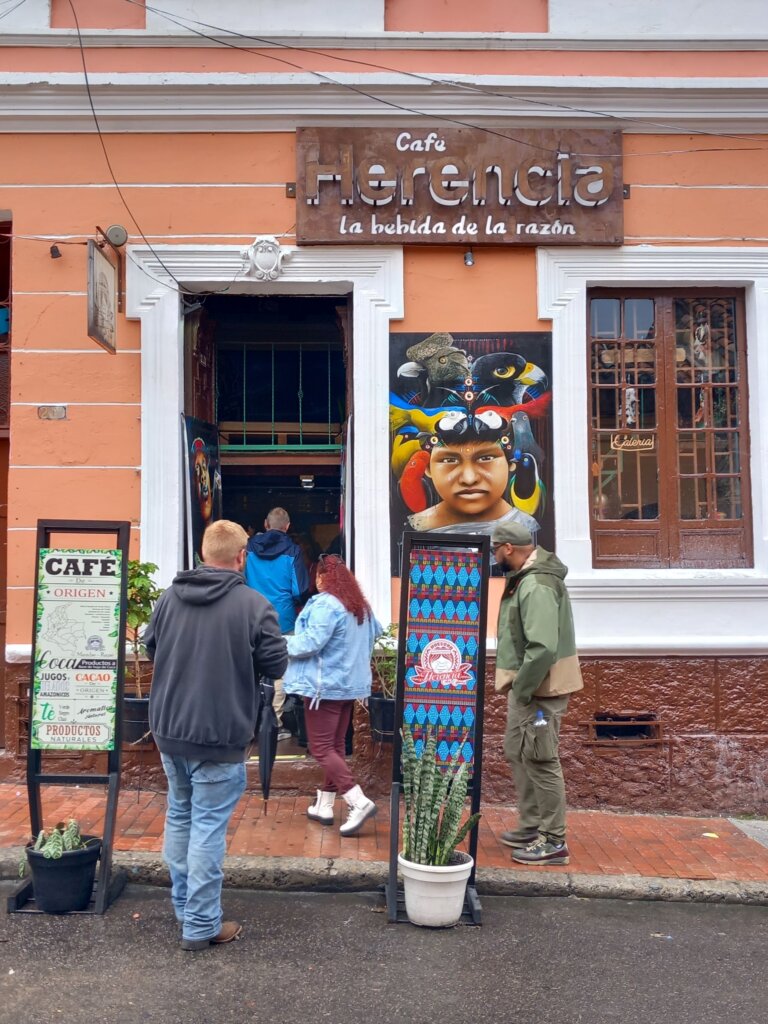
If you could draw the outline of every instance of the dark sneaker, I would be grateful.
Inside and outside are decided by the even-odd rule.
[[[205,939],[181,939],[181,948],[186,951],[197,951],[207,948],[211,945],[215,945],[228,943],[237,939],[241,936],[243,930],[242,925],[234,921],[224,921],[218,935]]]
[[[515,849],[527,847],[536,841],[539,837],[538,830],[534,829],[519,829],[515,830],[502,832],[499,836],[501,843]]]
[[[556,843],[544,838],[540,838],[523,849],[515,850],[512,854],[512,860],[521,864],[565,865],[569,863],[569,852],[565,842]]]

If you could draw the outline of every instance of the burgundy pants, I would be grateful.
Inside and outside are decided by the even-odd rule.
[[[337,792],[341,794],[348,792],[356,784],[345,761],[345,738],[351,717],[354,701],[350,700],[321,700],[318,707],[310,710],[310,698],[304,697],[304,714],[309,750],[311,754],[324,770],[324,779],[323,790]]]

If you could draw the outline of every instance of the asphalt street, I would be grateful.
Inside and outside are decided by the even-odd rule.
[[[377,894],[287,894],[241,890],[226,892],[226,914],[245,923],[244,937],[234,944],[193,954],[182,952],[167,890],[130,886],[104,917],[3,914],[0,938],[0,1024],[96,1024],[239,1024],[243,1022],[419,1024],[466,1024],[470,1022],[583,1024],[763,1024],[768,1018],[768,990],[763,963],[768,941],[768,910],[758,907],[550,898],[485,897],[483,926],[434,931],[388,924]],[[11,883],[0,883],[3,908]]]

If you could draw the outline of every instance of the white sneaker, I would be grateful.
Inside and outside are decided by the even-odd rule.
[[[277,732],[277,740],[278,742],[292,738],[292,733],[288,730],[282,729]]]
[[[349,808],[347,819],[340,829],[340,833],[343,837],[355,834],[369,818],[375,816],[377,808],[374,802],[365,796],[360,786],[356,785],[342,796]]]
[[[307,817],[324,825],[332,825],[334,821],[334,805],[336,797],[336,791],[323,791],[318,789],[315,803],[311,805],[307,810]]]

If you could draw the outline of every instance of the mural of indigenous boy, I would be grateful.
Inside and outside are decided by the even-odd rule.
[[[545,456],[551,434],[549,376],[551,341],[549,334],[522,334],[479,337],[438,333],[425,338],[417,335],[393,335],[390,406],[392,489],[393,571],[399,571],[399,546],[402,528],[439,533],[490,534],[497,523],[511,521],[525,525],[541,541],[553,543],[552,505],[548,497],[549,460]]]

